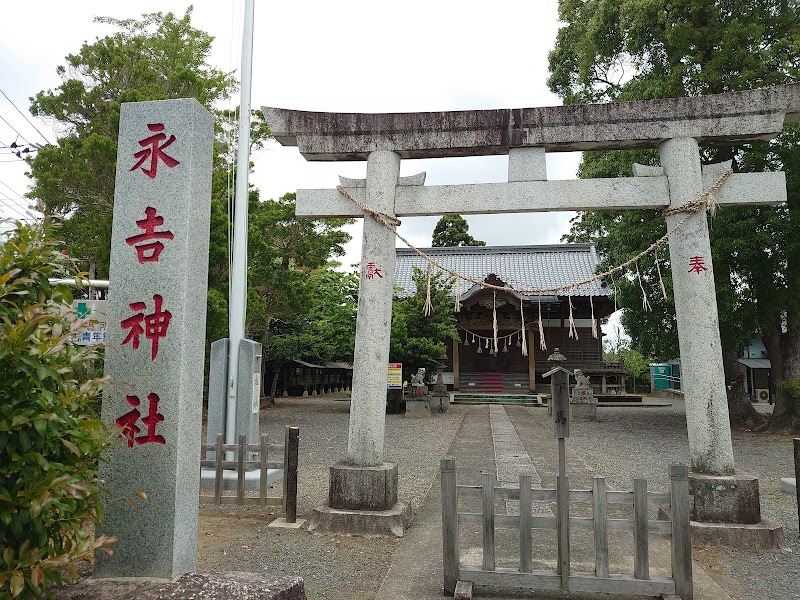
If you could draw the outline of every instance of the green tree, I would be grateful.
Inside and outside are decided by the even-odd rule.
[[[483,241],[477,240],[469,234],[469,226],[466,220],[459,215],[443,215],[435,226],[432,237],[432,247],[482,246],[487,244]]]
[[[259,201],[258,191],[251,191],[249,226],[248,311],[247,334],[264,346],[264,360],[274,372],[270,396],[274,395],[280,368],[293,359],[298,358],[315,362],[325,362],[331,360],[352,361],[355,327],[355,317],[358,276],[335,271],[336,263],[329,263],[330,259],[344,254],[344,245],[351,236],[340,227],[353,221],[344,219],[328,219],[324,220],[298,219],[295,215],[295,193],[287,194],[277,200]]]
[[[560,19],[567,24],[558,33],[555,49],[551,50],[549,87],[569,104],[691,96],[754,88],[797,81],[800,51],[800,4],[781,0],[714,0],[626,2],[607,0],[563,0],[560,4]],[[743,397],[737,362],[738,351],[757,330],[763,334],[776,380],[800,379],[800,246],[796,235],[800,196],[800,146],[796,127],[787,127],[779,138],[770,143],[701,149],[703,162],[732,160],[737,171],[782,169],[787,172],[788,204],[780,208],[727,208],[717,213],[711,231],[723,353],[732,423],[749,423],[761,419]],[[667,290],[667,301],[662,301],[653,259],[640,261],[639,272],[650,300],[656,302],[653,313],[642,312],[638,277],[620,277],[616,282],[618,303],[626,309],[622,321],[639,351],[673,357],[676,335],[666,252],[659,258]],[[596,242],[607,258],[606,267],[635,255],[665,231],[664,220],[656,212],[596,212],[580,214],[567,239]],[[580,176],[629,176],[632,161],[657,164],[656,153],[627,152],[585,153]],[[779,386],[771,427],[797,427],[800,413]]]
[[[29,196],[43,202],[45,213],[65,216],[63,235],[70,255],[95,266],[98,277],[107,278],[108,269],[120,109],[122,103],[188,97],[194,97],[209,110],[216,101],[229,97],[236,85],[232,75],[208,66],[207,61],[213,36],[191,27],[191,6],[181,19],[170,13],[144,14],[141,20],[98,17],[96,21],[118,27],[120,31],[82,46],[78,53],[66,56],[66,65],[56,69],[63,82],[56,90],[41,91],[31,99],[31,114],[57,122],[64,132],[56,144],[42,147],[30,162],[33,186]]]
[[[228,233],[231,220],[229,201],[233,194],[232,183],[235,179],[235,149],[228,141],[235,126],[235,112],[214,110],[214,104],[229,97],[237,85],[233,75],[209,66],[207,61],[213,37],[191,26],[191,6],[180,19],[172,13],[144,14],[141,20],[100,17],[95,21],[118,27],[118,32],[82,46],[78,53],[66,56],[66,65],[56,68],[63,83],[54,90],[41,91],[32,100],[31,113],[57,122],[63,132],[56,145],[42,147],[30,163],[34,184],[29,196],[41,200],[45,213],[60,215],[64,220],[61,235],[69,255],[76,258],[86,271],[94,267],[98,278],[106,278],[108,273],[120,108],[123,102],[147,101],[186,97],[193,97],[216,115],[216,136],[213,158],[207,325],[207,339],[214,340],[228,335]],[[261,110],[252,111],[251,143],[254,150],[271,136]]]
[[[403,379],[409,381],[419,368],[425,368],[428,374],[435,372],[435,365],[446,353],[445,339],[458,340],[458,335],[450,292],[453,282],[442,273],[432,274],[430,284],[431,310],[430,315],[425,315],[428,279],[427,273],[415,268],[412,276],[417,290],[414,294],[406,298],[395,297],[393,301],[390,350],[390,362],[403,362]]]
[[[60,252],[49,225],[18,226],[2,235],[0,249],[0,456],[0,545],[3,549],[0,567],[0,597],[40,597],[46,585],[63,583],[65,577],[77,579],[76,561],[93,561],[95,549],[105,550],[114,539],[104,535],[97,539],[84,525],[102,518],[101,483],[98,479],[98,459],[109,444],[110,435],[99,419],[100,397],[103,379],[81,379],[78,374],[95,356],[91,348],[72,344],[70,287],[51,285],[47,279],[77,276],[73,264]]]
[[[636,393],[637,380],[640,381],[649,373],[650,364],[654,362],[652,356],[645,356],[640,352],[632,348],[629,341],[625,340],[615,345],[613,348],[604,344],[604,360],[611,361],[621,361],[624,365],[625,372],[632,378],[632,391]]]

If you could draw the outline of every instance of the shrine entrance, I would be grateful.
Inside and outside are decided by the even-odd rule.
[[[717,514],[716,505],[735,506],[742,500],[758,506],[757,479],[744,486],[735,471],[722,358],[706,208],[718,205],[771,205],[787,201],[784,173],[731,173],[730,164],[701,165],[699,144],[728,144],[771,139],[800,115],[800,84],[717,95],[607,104],[536,108],[394,114],[313,113],[264,107],[264,114],[277,142],[298,147],[307,160],[336,161],[367,160],[365,180],[343,180],[335,190],[298,190],[296,213],[308,217],[364,217],[361,274],[347,459],[331,469],[330,504],[314,511],[330,530],[356,522],[359,530],[388,519],[404,519],[409,507],[397,502],[396,465],[384,462],[385,401],[394,271],[397,262],[394,249],[398,216],[636,209],[663,209],[668,233],[640,256],[668,242],[683,372],[695,520],[736,522],[736,514]],[[658,148],[661,166],[637,167],[632,178],[547,181],[546,152]],[[401,159],[508,154],[508,182],[465,185],[424,186],[424,176],[400,177]],[[610,272],[552,287],[516,288],[491,287],[461,273],[449,273],[493,291],[540,295],[569,292],[592,281],[602,281]],[[755,492],[751,498],[716,498],[720,489]],[[394,506],[395,515],[368,516],[377,499],[384,509]],[[633,257],[614,271],[631,273],[639,257]],[[730,486],[710,485],[708,477],[727,477]],[[383,278],[369,277],[371,269],[381,269]]]

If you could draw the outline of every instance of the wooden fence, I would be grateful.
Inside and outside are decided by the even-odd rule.
[[[297,502],[297,479],[299,436],[299,427],[286,427],[284,444],[269,443],[266,435],[261,435],[260,444],[246,444],[246,437],[240,434],[238,444],[223,444],[223,434],[217,434],[216,444],[201,444],[202,453],[214,452],[214,459],[201,459],[201,468],[211,468],[215,470],[213,495],[200,495],[200,503],[229,504],[242,504],[278,505],[282,506],[286,516],[286,523],[296,522]],[[268,469],[283,469],[283,488],[281,497],[268,497]],[[246,496],[246,472],[259,469],[259,487],[257,496]],[[222,494],[225,487],[224,474],[225,469],[236,471],[236,496],[226,496]],[[225,453],[233,452],[233,460],[225,460]],[[253,455],[253,460],[245,460],[247,454]],[[279,457],[279,460],[269,460],[270,455]]]
[[[607,594],[661,596],[676,595],[683,600],[693,600],[689,512],[688,467],[684,465],[670,466],[670,493],[648,493],[646,479],[634,479],[634,491],[608,491],[603,477],[594,477],[592,490],[568,490],[568,502],[558,504],[558,490],[533,488],[530,475],[521,475],[519,487],[496,487],[494,474],[484,472],[482,486],[458,486],[456,482],[455,458],[444,458],[441,463],[444,593],[452,596],[458,582],[532,589],[595,592]],[[609,572],[608,532],[632,532],[634,541],[634,571],[632,575],[613,574]],[[594,532],[595,573],[572,573],[570,568],[569,530],[587,530]],[[555,570],[532,570],[532,533],[534,529],[558,531],[558,555]],[[495,567],[495,528],[517,528],[519,532],[519,569]],[[654,578],[649,574],[649,534],[670,534],[672,577]],[[459,526],[482,527],[482,566],[461,565],[459,551]],[[494,509],[495,499],[520,500],[519,515],[496,515]],[[633,519],[613,519],[606,516],[609,504],[633,505]],[[593,517],[569,517],[569,502],[580,502],[593,505]],[[556,516],[532,516],[531,502],[557,503]],[[482,513],[457,512],[459,498],[482,499]],[[670,507],[671,521],[648,520],[648,507],[651,503],[661,507]]]

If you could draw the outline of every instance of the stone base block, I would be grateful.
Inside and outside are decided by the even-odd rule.
[[[699,545],[717,546],[722,545],[735,548],[752,549],[777,549],[790,551],[789,546],[784,542],[783,530],[781,526],[765,521],[754,524],[720,523],[710,523],[691,521],[692,542]]]
[[[434,393],[430,398],[430,408],[431,412],[446,413],[449,408],[451,396],[447,393],[439,393],[441,394]]]
[[[396,464],[386,463],[372,467],[356,466],[350,465],[345,462],[340,462],[331,466],[330,473],[329,501],[328,506],[333,509],[349,511],[384,511],[392,509],[397,503],[398,473]]]
[[[570,403],[570,415],[573,420],[580,421],[596,421],[597,417],[597,403]]]
[[[414,400],[406,399],[405,406],[405,416],[414,418],[417,417],[429,417],[431,413],[430,401],[426,400]]]
[[[230,572],[215,571],[207,573],[188,573],[173,582],[155,582],[140,578],[87,580],[76,584],[53,590],[58,600],[161,600],[165,598],[225,598],[241,600],[307,600],[302,577],[275,577],[260,573]]]
[[[691,520],[700,522],[758,524],[761,520],[758,477],[740,472],[730,476],[717,476],[705,475],[689,472],[690,514]]]
[[[411,507],[406,503],[398,503],[390,509],[382,511],[366,511],[333,509],[326,505],[313,509],[308,531],[314,533],[335,533],[357,535],[374,535],[403,537],[406,529],[410,525],[411,517]]]

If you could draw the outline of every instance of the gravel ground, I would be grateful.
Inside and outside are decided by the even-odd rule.
[[[343,536],[310,535],[304,530],[275,529],[266,526],[277,516],[257,507],[207,506],[201,508],[199,570],[223,569],[303,576],[309,599],[374,599],[401,542],[393,539]],[[793,473],[791,436],[738,432],[733,434],[737,469],[760,475],[762,518],[784,525],[784,535],[793,553],[770,550],[752,551],[695,548],[694,558],[733,599],[742,600],[800,599],[800,546],[795,499],[780,491],[779,479]],[[682,401],[668,408],[600,407],[597,423],[572,423],[568,447],[568,468],[584,479],[591,474],[606,476],[610,489],[630,489],[633,477],[646,477],[650,490],[667,489],[669,464],[688,461],[688,446]],[[326,501],[329,466],[346,455],[349,403],[341,397],[279,399],[276,405],[262,412],[262,428],[273,439],[282,440],[285,425],[300,426],[299,518],[308,518],[312,508]],[[399,496],[417,509],[434,482],[439,462],[452,443],[464,415],[475,408],[457,404],[446,414],[434,414],[430,419],[408,419],[394,414],[386,417],[386,458],[399,464]],[[512,407],[507,410],[547,487],[551,484],[554,441],[545,409]],[[487,461],[494,459],[490,440],[468,440],[486,445]]]
[[[733,431],[733,444],[737,470],[759,475],[762,519],[784,526],[784,538],[792,552],[772,550],[743,550],[695,548],[694,557],[732,598],[744,600],[800,599],[800,546],[797,507],[794,497],[781,491],[779,479],[794,475],[792,436]],[[598,421],[593,423],[572,423],[569,444],[597,474],[605,476],[611,487],[628,490],[634,477],[647,477],[650,489],[668,489],[668,465],[689,462],[688,443],[683,402],[678,400],[670,407],[647,408],[603,407],[598,410]]]
[[[278,514],[265,514],[261,507],[204,505],[201,509],[200,530],[199,570],[223,569],[270,573],[276,575],[302,575],[309,599],[342,600],[374,598],[391,562],[399,540],[389,538],[316,535],[306,533],[307,522],[300,531],[266,527]],[[310,518],[311,510],[327,501],[329,469],[332,464],[346,457],[349,416],[348,397],[327,396],[312,398],[279,398],[274,406],[262,411],[261,428],[273,440],[283,440],[285,426],[300,427],[298,487],[298,518]],[[435,414],[429,419],[408,419],[401,415],[387,415],[385,435],[386,460],[397,463],[400,474],[398,494],[402,501],[410,502],[415,512],[432,484],[441,458],[450,446],[461,421],[463,407],[457,407],[444,414]]]

